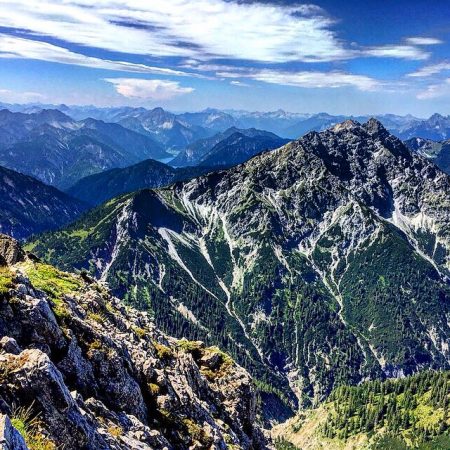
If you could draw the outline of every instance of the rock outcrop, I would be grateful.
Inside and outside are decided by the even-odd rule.
[[[28,257],[12,239],[1,236],[0,255],[9,263],[2,278],[0,294],[0,409],[2,426],[0,436],[2,449],[38,448],[32,444],[39,441],[46,449],[59,448],[63,444],[65,449],[138,449],[229,448],[256,449],[265,447],[265,439],[257,424],[255,389],[249,374],[216,347],[207,347],[201,342],[173,339],[160,332],[145,314],[128,307],[109,294],[108,290],[85,275],[78,276],[64,273]],[[21,423],[26,445],[10,422]]]

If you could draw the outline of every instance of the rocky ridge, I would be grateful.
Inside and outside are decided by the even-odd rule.
[[[134,449],[233,448],[252,449],[265,448],[266,442],[256,422],[256,393],[250,375],[216,347],[207,347],[201,342],[174,339],[160,332],[149,319],[147,314],[126,306],[110,294],[104,285],[98,283],[85,274],[77,275],[61,272],[24,252],[15,240],[0,234],[0,422],[0,444],[5,449],[55,449],[63,446],[68,449]]]

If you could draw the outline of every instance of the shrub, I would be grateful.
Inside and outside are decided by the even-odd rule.
[[[30,450],[56,450],[55,444],[42,434],[39,429],[40,422],[38,416],[33,415],[33,405],[26,408],[24,407],[15,408],[12,413],[11,420],[12,425],[17,429],[24,439],[27,445]]]
[[[13,288],[13,274],[9,268],[5,267],[0,267],[0,296],[6,295],[11,288]]]
[[[172,350],[168,347],[155,341],[152,341],[153,345],[156,351],[158,358],[163,359],[169,359],[174,356],[173,355]]]

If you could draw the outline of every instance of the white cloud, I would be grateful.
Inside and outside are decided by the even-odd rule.
[[[422,68],[415,72],[408,74],[408,77],[429,77],[433,75],[438,74],[444,71],[450,71],[450,62],[441,62],[443,63],[439,63],[431,65],[426,66]]]
[[[307,88],[336,88],[352,86],[362,91],[373,91],[381,87],[381,83],[371,77],[336,71],[327,72],[311,71],[289,72],[269,69],[257,70],[240,68],[240,70],[233,72],[222,71],[215,74],[219,77],[226,78],[236,78],[251,79],[266,83]]]
[[[158,56],[179,56],[187,58],[208,59],[218,57],[276,62],[300,61],[307,62],[343,60],[357,57],[364,53],[370,56],[386,56],[417,59],[424,59],[427,54],[413,45],[389,46],[371,49],[349,49],[337,36],[333,28],[335,24],[321,9],[310,5],[276,5],[254,2],[231,2],[224,0],[99,0],[94,3],[90,0],[67,0],[62,3],[58,0],[2,0],[0,4],[0,22],[3,26],[27,30],[42,36],[49,36],[82,45],[127,53]]]
[[[42,102],[47,98],[43,94],[35,92],[29,92],[25,91],[23,92],[19,92],[7,89],[0,89],[0,101],[7,103],[21,103]]]
[[[249,87],[251,86],[247,83],[242,82],[237,80],[234,80],[230,81],[230,84],[234,86],[245,87]]]
[[[388,45],[384,46],[363,49],[360,53],[364,56],[383,57],[404,59],[415,60],[424,60],[429,58],[430,53],[426,52],[419,48],[411,45]]]
[[[130,78],[107,78],[105,81],[112,83],[119,94],[125,97],[133,99],[162,101],[171,99],[175,97],[193,92],[195,88],[187,87],[182,87],[179,83],[174,81],[160,80],[155,79],[151,80]]]
[[[121,61],[116,61],[85,56],[81,54],[72,52],[64,48],[44,42],[0,34],[0,58],[9,58],[32,59],[65,64],[69,64],[93,68],[119,71],[165,75],[181,76],[192,75],[181,71],[149,66],[144,64],[139,64]]]
[[[429,85],[425,90],[418,93],[417,96],[418,99],[425,100],[437,98],[439,97],[450,96],[450,78],[448,78],[441,83]]]
[[[268,83],[288,85],[309,88],[335,88],[348,86],[352,86],[363,91],[372,91],[379,87],[379,82],[370,77],[334,71],[330,72],[318,72],[314,71],[306,72],[297,72],[293,73],[287,72],[281,72],[270,70],[262,70],[254,76],[254,79]]]
[[[435,38],[423,37],[411,37],[406,39],[406,40],[409,44],[416,45],[422,45],[426,46],[427,45],[434,45],[441,44],[444,42],[440,40]]]

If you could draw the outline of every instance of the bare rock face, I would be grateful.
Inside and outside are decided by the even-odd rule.
[[[25,253],[20,246],[20,244],[14,239],[4,234],[0,234],[0,265],[12,265],[24,260],[25,256]]]
[[[1,450],[26,449],[30,439],[39,439],[48,448],[93,449],[150,449],[225,448],[257,449],[266,447],[266,440],[257,424],[255,388],[248,373],[217,348],[207,347],[201,342],[173,339],[160,332],[145,314],[124,306],[119,300],[111,296],[105,287],[83,277],[68,274],[27,258],[15,241],[1,236],[0,253],[9,263],[12,287],[4,297],[0,296],[0,412],[2,419]],[[29,411],[25,419],[29,424],[25,443],[8,420],[24,410]]]

